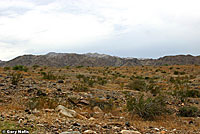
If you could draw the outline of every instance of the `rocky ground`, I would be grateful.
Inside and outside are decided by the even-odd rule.
[[[196,134],[200,133],[200,112],[197,111],[189,117],[179,116],[180,108],[187,106],[194,106],[200,109],[200,66],[190,65],[192,66],[162,66],[158,67],[148,66],[124,67],[80,67],[82,66],[59,68],[41,67],[35,66],[26,68],[22,67],[15,68],[9,67],[0,68],[0,129],[5,131],[12,130],[26,130],[34,134],[93,134],[97,133],[102,134],[141,134]],[[154,119],[146,119],[142,117],[137,113],[133,112],[127,110],[127,102],[130,97],[139,98],[143,93],[145,97],[153,97],[164,95],[165,102],[166,106],[171,112],[167,114],[155,115]],[[187,91],[193,90],[192,95],[178,94],[181,91]],[[132,81],[134,86],[139,83],[138,87],[131,86]],[[143,84],[140,84],[142,80]],[[153,84],[153,88],[150,88]]]

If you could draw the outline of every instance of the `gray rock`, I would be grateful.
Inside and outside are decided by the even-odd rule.
[[[82,133],[84,134],[97,134],[95,131],[91,130],[87,130]]]
[[[78,115],[77,114],[76,111],[69,109],[68,109],[65,107],[61,105],[58,105],[55,110],[59,112],[63,115],[67,117],[74,118]]]
[[[130,130],[123,130],[119,133],[124,134],[142,134],[138,131]]]

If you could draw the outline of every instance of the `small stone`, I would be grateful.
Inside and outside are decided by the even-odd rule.
[[[63,91],[61,89],[57,89],[58,93],[59,92]]]
[[[64,81],[62,80],[58,80],[58,83],[64,83]]]
[[[103,111],[97,106],[96,105],[93,109],[94,112],[97,112],[102,113]]]
[[[4,86],[5,85],[0,83],[0,86]]]
[[[95,131],[91,130],[87,130],[82,133],[84,134],[97,134]]]
[[[79,102],[80,104],[89,105],[90,104],[89,101],[85,100],[80,100]]]
[[[160,134],[165,134],[166,132],[165,131],[161,131]]]
[[[94,121],[96,119],[92,117],[88,119],[91,121]]]
[[[154,129],[154,130],[159,131],[161,129],[155,128]]]
[[[128,127],[130,127],[130,123],[128,121],[124,123],[126,124],[125,125]]]
[[[76,117],[77,115],[76,111],[69,109],[68,109],[65,107],[61,105],[60,105],[58,106],[57,106],[55,110],[60,112],[62,115],[72,118]]]
[[[74,123],[73,126],[80,126],[80,124],[78,123]]]
[[[194,122],[193,121],[189,121],[189,124],[193,124]]]
[[[138,131],[130,130],[123,130],[119,133],[124,134],[142,134]]]

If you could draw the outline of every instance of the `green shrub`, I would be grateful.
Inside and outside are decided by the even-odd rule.
[[[79,81],[85,77],[84,75],[80,74],[76,75],[76,78],[80,80]]]
[[[145,81],[141,80],[131,80],[133,81],[129,82],[128,87],[129,89],[134,90],[140,91],[144,91],[146,87],[146,85]]]
[[[146,90],[146,91],[150,91],[152,95],[153,94],[155,96],[160,93],[160,87],[159,87],[154,84],[150,84],[150,86],[149,84]]]
[[[17,65],[13,67],[13,70],[15,70],[27,72],[28,70],[28,68],[22,65]]]
[[[179,71],[174,71],[174,75],[178,75],[179,73]]]
[[[52,72],[44,73],[46,72],[41,72],[42,76],[43,74],[43,79],[54,80],[57,78]]]
[[[12,73],[11,76],[11,83],[14,85],[18,85],[19,82],[23,76],[21,73]]]
[[[88,87],[84,84],[80,84],[76,83],[75,85],[74,83],[72,89],[75,91],[84,92],[88,91]]]
[[[139,116],[146,120],[152,120],[157,116],[161,115],[167,112],[168,110],[166,109],[164,100],[162,96],[160,96],[153,98],[150,97],[146,99],[144,99],[144,95],[141,96],[137,99],[133,97],[129,98],[127,102],[127,108],[129,112],[130,110],[130,112],[138,114]]]
[[[182,102],[183,102],[189,97],[194,97],[192,98],[199,97],[200,97],[200,92],[197,90],[184,90],[180,89],[178,90],[174,90],[172,93],[173,97],[174,96]]]
[[[179,110],[178,116],[179,114],[179,116],[188,117],[194,117],[198,116],[199,112],[198,108],[194,106],[183,106],[185,107],[181,107]]]
[[[10,67],[4,67],[4,71],[10,70]]]
[[[29,102],[27,104],[28,107],[32,110],[36,108],[37,109],[43,109],[47,108],[52,109],[56,108],[56,107],[58,104],[58,100],[57,100],[54,98],[52,98],[52,99],[46,96],[41,96],[39,97],[35,97],[31,98]]]
[[[35,69],[36,69],[40,66],[38,65],[34,65],[32,66],[34,70]]]
[[[186,98],[187,100],[187,96],[186,92],[188,91],[181,89],[176,89],[178,90],[174,90],[172,93],[172,95],[176,97],[176,99],[180,100],[181,102],[185,102]]]
[[[200,97],[200,92],[197,90],[187,90],[186,92],[186,96],[189,97],[194,97],[192,98]]]

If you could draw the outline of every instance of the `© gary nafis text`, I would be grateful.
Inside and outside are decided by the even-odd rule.
[[[27,130],[2,130],[2,134],[29,134],[29,131]]]

